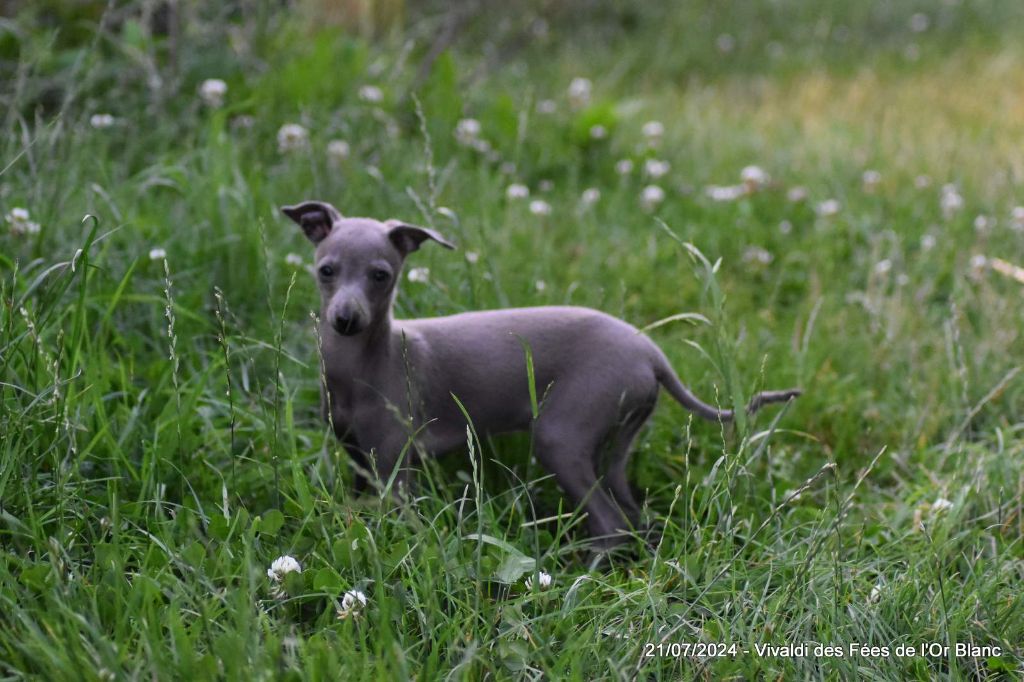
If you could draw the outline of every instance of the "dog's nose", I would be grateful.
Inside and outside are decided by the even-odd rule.
[[[354,312],[344,312],[336,315],[334,319],[334,327],[338,333],[346,336],[355,334],[360,331],[360,320],[358,314]]]

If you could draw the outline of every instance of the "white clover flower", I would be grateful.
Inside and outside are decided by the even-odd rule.
[[[578,109],[586,106],[590,103],[592,94],[592,83],[588,78],[578,77],[572,80],[568,89],[568,95],[570,103],[573,107]]]
[[[464,146],[471,146],[479,137],[482,130],[481,124],[478,120],[471,118],[464,118],[457,122],[454,135],[458,143]]]
[[[29,221],[23,224],[23,233],[27,235],[35,235],[41,233],[41,225],[37,222]]]
[[[869,602],[877,602],[881,596],[884,584],[881,580],[872,587],[869,596]]]
[[[710,185],[705,188],[705,194],[714,201],[719,202],[728,202],[737,200],[747,194],[746,186],[742,185],[726,186]]]
[[[896,282],[897,286],[902,287],[907,286],[910,282],[910,277],[905,273],[899,273],[896,278]]]
[[[975,279],[980,278],[989,264],[988,258],[982,254],[974,254],[969,261],[970,276]]]
[[[554,183],[549,179],[544,179],[539,181],[538,186],[539,191],[544,192],[551,192],[554,188]]]
[[[90,117],[90,125],[95,129],[106,129],[111,127],[115,124],[116,120],[110,113],[101,113],[99,114],[95,114]]]
[[[228,89],[226,82],[220,79],[212,78],[203,81],[198,90],[200,98],[205,105],[212,108],[219,108],[223,106],[225,97]]]
[[[589,134],[592,139],[597,140],[601,140],[607,138],[608,134],[608,129],[604,126],[599,124],[592,126],[589,130]]]
[[[518,183],[513,183],[508,186],[506,190],[506,198],[510,200],[524,199],[529,197],[530,191],[526,185]]]
[[[768,251],[762,247],[758,246],[749,246],[744,252],[741,260],[745,263],[764,266],[769,265],[774,259],[773,255]]]
[[[359,98],[364,101],[370,103],[380,103],[383,99],[383,92],[379,87],[372,85],[365,85],[359,88],[358,94]]]
[[[736,41],[730,34],[722,33],[716,39],[716,46],[721,53],[726,54],[732,52],[735,47]]]
[[[275,582],[280,582],[286,574],[293,572],[302,573],[301,565],[293,556],[285,555],[274,560],[267,572],[268,578]]]
[[[465,252],[465,257],[466,261],[470,264],[474,264],[478,263],[479,259],[479,253],[472,251]]]
[[[954,507],[953,502],[943,497],[938,497],[930,506],[931,511],[934,513],[938,513],[950,510]]]
[[[6,222],[8,223],[10,232],[15,235],[31,235],[38,234],[41,230],[39,223],[30,220],[30,215],[27,209],[20,207],[16,207],[11,209],[5,217]]]
[[[753,192],[762,188],[767,185],[770,179],[767,173],[761,167],[754,165],[750,165],[743,168],[740,175],[741,181],[746,188],[748,192]]]
[[[529,209],[532,214],[539,216],[547,216],[551,214],[552,208],[550,204],[543,200],[538,199],[530,202]]]
[[[670,172],[671,166],[669,162],[655,159],[649,159],[645,161],[644,167],[644,171],[647,176],[652,179],[658,179]]]
[[[835,199],[829,199],[817,204],[816,211],[819,216],[824,218],[833,217],[839,213],[841,209],[841,205],[839,201]]]
[[[927,175],[919,175],[915,177],[914,182],[915,188],[920,189],[925,189],[931,185],[931,178]]]
[[[876,170],[865,170],[862,175],[862,188],[865,193],[873,193],[877,190],[881,183],[881,174]]]
[[[802,186],[794,186],[787,191],[787,200],[793,203],[799,203],[805,201],[808,197],[808,192],[806,188]]]
[[[551,575],[542,570],[536,576],[536,584],[541,590],[549,588],[553,583],[553,579]],[[529,576],[525,579],[524,583],[527,590],[532,590],[534,583],[534,576]]]
[[[485,154],[489,153],[492,149],[491,144],[487,140],[480,138],[476,138],[469,141],[468,144],[471,148],[480,153]]]
[[[656,206],[664,201],[665,197],[665,192],[660,186],[654,185],[649,185],[642,190],[641,195],[641,206],[646,210],[653,210]]]
[[[1010,226],[1012,230],[1020,232],[1020,231],[1024,231],[1024,206],[1015,206],[1011,211],[1011,219]]]
[[[643,135],[650,144],[656,144],[661,141],[664,134],[664,126],[660,121],[652,120],[643,124],[641,131]]]
[[[356,590],[350,590],[343,595],[341,603],[337,610],[337,617],[340,619],[345,619],[349,617],[358,617],[361,612],[368,604],[368,599],[362,591]]]
[[[351,149],[350,144],[346,141],[341,139],[333,139],[328,144],[326,149],[329,160],[333,163],[337,164],[350,157]]]
[[[964,205],[964,201],[957,188],[954,184],[945,184],[941,190],[940,203],[940,208],[943,215],[946,220],[953,218],[955,214],[961,210]]]
[[[781,234],[787,235],[791,233],[793,229],[793,225],[791,221],[787,220],[782,220],[779,224],[779,230]]]
[[[554,100],[549,99],[539,100],[536,106],[536,111],[541,114],[554,114],[557,110],[557,106]]]
[[[458,121],[456,127],[456,131],[463,136],[468,137],[478,137],[482,131],[482,127],[479,121],[473,118],[463,118]]]
[[[874,269],[875,273],[881,276],[887,275],[891,270],[893,265],[891,259],[884,259],[875,264]]]
[[[429,276],[430,272],[428,267],[416,267],[409,270],[407,277],[410,282],[417,283],[427,283],[429,280]]]
[[[977,232],[982,233],[987,232],[994,226],[995,222],[994,220],[984,215],[977,215],[973,223],[974,228]]]
[[[546,290],[547,286],[546,282],[543,280],[537,280],[535,283],[535,287],[538,292],[543,292]]]
[[[280,153],[287,153],[307,149],[309,144],[308,131],[302,125],[294,123],[289,123],[281,126],[277,134],[277,138],[278,148]]]
[[[929,251],[933,249],[936,245],[937,241],[935,236],[929,233],[927,233],[921,237],[920,246],[923,251]]]
[[[580,201],[583,206],[588,207],[592,206],[600,200],[601,196],[600,189],[592,187],[583,191]]]
[[[295,253],[288,253],[285,258],[285,262],[290,266],[295,267],[301,267],[303,264],[303,260],[301,256]]]
[[[615,163],[615,172],[620,175],[627,175],[633,172],[634,166],[633,160],[628,159],[622,159]]]
[[[910,17],[909,26],[912,32],[917,33],[921,33],[925,31],[929,28],[930,22],[928,15],[921,13],[915,13]]]
[[[166,249],[157,247],[150,250],[148,255],[151,261],[165,260],[167,256]]]

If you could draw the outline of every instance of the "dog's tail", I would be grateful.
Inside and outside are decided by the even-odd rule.
[[[735,416],[733,410],[725,410],[719,409],[702,401],[689,390],[680,380],[663,355],[655,367],[655,375],[659,382],[677,402],[690,411],[707,420],[714,421],[728,422],[733,420]],[[747,414],[752,414],[766,404],[787,402],[801,395],[802,389],[792,389],[760,392],[751,399],[746,408]]]

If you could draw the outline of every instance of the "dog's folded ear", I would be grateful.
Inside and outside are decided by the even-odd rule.
[[[429,239],[435,241],[445,248],[454,249],[455,245],[451,243],[435,230],[405,223],[395,220],[388,220],[385,224],[390,228],[388,235],[391,241],[403,256],[417,250],[423,242]]]
[[[282,207],[282,212],[300,226],[308,239],[316,245],[323,240],[330,232],[334,222],[341,219],[341,214],[337,209],[327,202],[313,201],[306,201],[296,205]]]

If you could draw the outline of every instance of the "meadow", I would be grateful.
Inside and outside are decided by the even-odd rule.
[[[1024,673],[1024,334],[1024,7],[1014,0],[577,2],[524,4],[412,2],[182,3],[169,15],[161,2],[7,3],[0,33],[0,429],[0,679],[1019,679]],[[466,453],[422,464],[416,501],[398,505],[389,494],[353,495],[350,461],[320,419],[316,292],[309,244],[278,207],[315,197],[349,214],[406,220],[439,229],[459,250],[423,248],[409,259],[395,313],[404,318],[510,306],[569,304],[596,307],[646,329],[698,396],[730,408],[762,389],[802,386],[802,398],[729,427],[695,420],[665,396],[639,440],[629,470],[662,537],[652,548],[639,537],[609,562],[592,564],[580,518],[533,459],[529,435],[467,440]],[[806,655],[764,651],[764,646],[809,645]]]

